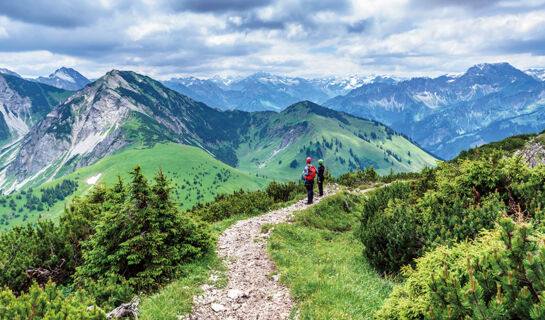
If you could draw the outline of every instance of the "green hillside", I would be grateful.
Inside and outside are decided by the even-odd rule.
[[[269,182],[265,178],[247,174],[233,168],[215,159],[199,148],[172,143],[158,144],[150,148],[129,148],[107,157],[88,167],[81,168],[66,176],[47,183],[38,188],[23,191],[6,196],[0,197],[0,230],[8,230],[11,226],[36,221],[39,217],[46,218],[56,218],[63,210],[66,201],[75,195],[80,195],[92,188],[93,176],[97,182],[110,185],[116,182],[118,173],[124,178],[128,177],[127,172],[137,165],[141,166],[146,177],[152,178],[159,165],[172,181],[174,187],[173,194],[175,201],[179,203],[181,208],[189,208],[199,202],[211,201],[217,194],[228,193],[241,188],[255,190],[264,187]],[[51,188],[60,185],[64,181],[72,181],[77,182],[77,189],[63,201],[57,201],[50,207],[43,202],[43,211],[38,211],[38,205],[42,202],[43,188]],[[32,203],[36,207],[31,210]]]
[[[517,151],[522,150],[527,147],[529,143],[533,142],[541,145],[541,146],[545,145],[545,131],[538,134],[528,134],[520,135],[509,137],[500,141],[490,143],[477,147],[462,151],[453,161],[466,159],[475,160],[479,158],[483,155],[491,152],[500,150],[510,155]]]
[[[402,136],[378,122],[366,120],[328,109],[307,101],[296,104],[279,113],[266,112],[256,114],[253,121],[258,124],[251,127],[245,140],[237,147],[238,168],[246,172],[257,173],[278,179],[297,179],[305,163],[305,158],[309,156],[315,159],[323,158],[332,173],[337,176],[348,171],[354,171],[358,168],[366,168],[372,165],[382,174],[389,173],[391,168],[396,172],[418,171],[426,166],[434,167],[436,159]]]

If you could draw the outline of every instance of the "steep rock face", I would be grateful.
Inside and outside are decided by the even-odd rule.
[[[89,165],[106,156],[126,146],[133,144],[148,146],[160,141],[170,141],[198,146],[213,153],[220,140],[232,140],[237,137],[232,130],[237,130],[238,122],[245,119],[244,114],[234,121],[230,114],[226,114],[203,105],[164,87],[150,78],[131,72],[113,70],[92,84],[79,91],[54,109],[23,138],[16,158],[1,173],[0,182],[5,191],[19,188],[29,181],[46,181],[72,171],[77,168]]]
[[[522,156],[526,162],[528,162],[530,167],[534,167],[540,165],[545,165],[545,147],[544,142],[545,134],[542,133],[529,141],[526,144],[523,148],[513,153],[517,156]]]
[[[83,155],[96,152],[97,157],[105,156],[105,152],[100,153],[99,150],[107,150],[106,153],[116,151],[109,148],[112,143],[118,139],[120,134],[119,125],[128,115],[130,110],[137,109],[134,105],[109,90],[103,90],[103,83],[98,83],[94,86],[88,87],[70,98],[47,115],[45,119],[35,126],[22,142],[19,154],[15,160],[7,169],[7,174],[16,176],[18,181],[35,174],[49,170],[52,177],[68,162],[76,168],[88,164],[81,160]],[[104,81],[110,82],[119,81],[118,86],[128,86],[113,75]]]
[[[325,104],[337,110],[343,111],[366,118],[380,121],[405,134],[430,151],[446,159],[454,157],[463,149],[532,130],[534,126],[519,121],[505,122],[516,117],[534,123],[538,121],[530,115],[544,107],[545,84],[506,63],[476,65],[459,77],[443,76],[436,78],[414,78],[410,80],[393,83],[375,83],[362,86],[345,95],[330,100]],[[493,132],[499,127],[504,127],[503,131]],[[544,124],[538,131],[544,129]]]
[[[27,97],[22,97],[9,86],[5,78],[0,75],[0,141],[5,141],[9,139],[15,140],[25,135],[29,130],[29,124],[31,121],[31,114],[30,110],[31,106],[31,100]]]
[[[19,77],[4,74],[0,74],[0,146],[3,146],[19,139],[29,132],[30,128],[39,121],[61,100],[69,96],[70,93],[63,90],[25,80]]]

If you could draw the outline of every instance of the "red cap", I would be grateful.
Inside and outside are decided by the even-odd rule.
[[[310,157],[309,156],[306,160],[307,163],[311,163],[311,161],[312,161]]]

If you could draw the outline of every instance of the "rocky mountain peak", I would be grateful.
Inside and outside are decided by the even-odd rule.
[[[73,68],[61,67],[47,77],[38,77],[35,81],[53,86],[59,88],[75,91],[81,89],[91,82],[85,77]]]
[[[19,74],[15,72],[5,68],[0,68],[0,74],[5,74],[13,76],[20,78],[22,78]]]

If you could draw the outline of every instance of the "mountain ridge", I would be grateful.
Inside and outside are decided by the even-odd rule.
[[[434,159],[392,130],[378,123],[357,118],[306,102],[296,104],[281,113],[261,112],[251,113],[240,111],[220,111],[167,88],[151,78],[129,71],[113,70],[74,94],[57,106],[25,136],[18,147],[14,158],[4,163],[0,172],[0,183],[3,189],[9,191],[51,180],[90,164],[130,145],[150,147],[157,143],[172,142],[196,146],[229,165],[257,174],[262,171],[278,176],[280,168],[292,173],[298,171],[277,157],[288,149],[287,156],[313,151],[316,155],[324,155],[326,145],[331,148],[333,132],[323,133],[338,125],[347,138],[337,139],[341,150],[343,144],[352,146],[338,157],[330,159],[332,164],[337,163],[338,171],[374,163],[379,171],[391,166],[403,171],[411,170],[412,166],[433,165]],[[408,157],[398,152],[407,146],[415,156],[413,160],[401,160]],[[372,154],[367,162],[356,152],[360,147]],[[300,113],[301,109],[309,108],[316,112]],[[393,143],[396,151],[384,147]],[[315,145],[302,146],[304,140],[306,144],[316,141]],[[261,154],[263,159],[255,158],[255,154]],[[371,139],[380,139],[375,143],[371,143]],[[296,115],[291,115],[291,110],[295,110]],[[267,155],[263,150],[272,150]],[[366,127],[363,132],[358,126]],[[276,159],[274,164],[268,160]]]
[[[461,151],[469,147],[503,138],[510,135],[540,131],[545,128],[537,125],[539,119],[527,119],[536,125],[519,125],[515,122],[508,122],[512,118],[530,115],[537,108],[545,110],[545,83],[513,67],[507,63],[482,64],[471,67],[463,74],[456,77],[444,76],[433,78],[415,78],[390,84],[366,84],[343,96],[335,97],[324,104],[328,107],[382,122],[403,133],[433,153],[447,159],[454,157]],[[493,131],[502,123],[504,128],[511,128],[496,133]]]

